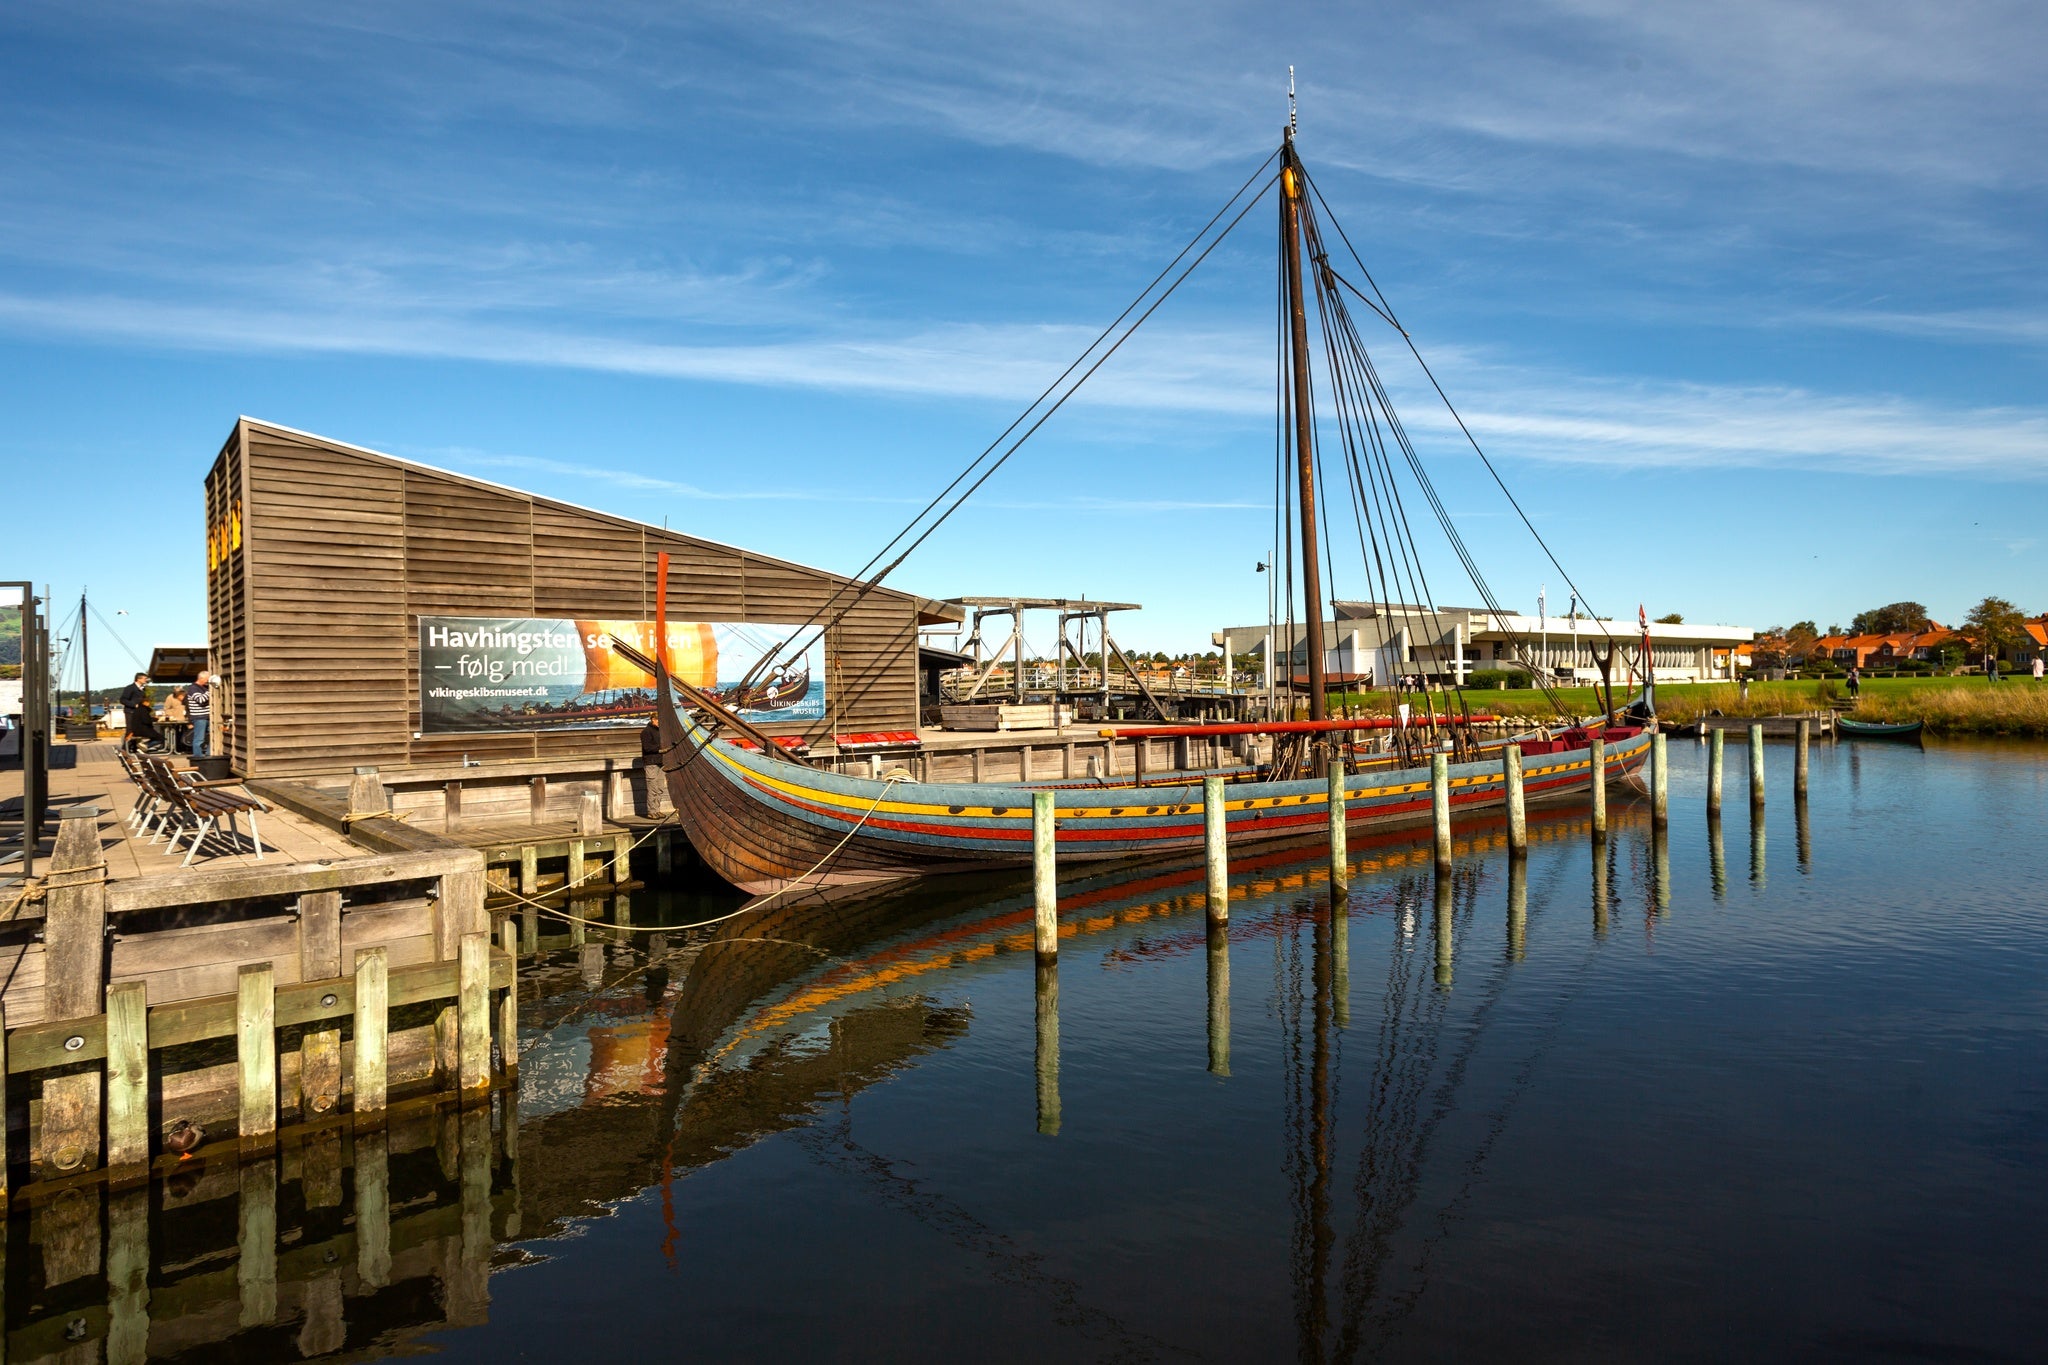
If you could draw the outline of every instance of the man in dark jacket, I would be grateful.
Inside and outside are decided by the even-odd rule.
[[[159,743],[160,737],[155,727],[146,686],[147,674],[138,672],[129,686],[123,689],[118,699],[124,713],[126,732],[124,747],[132,750]]]

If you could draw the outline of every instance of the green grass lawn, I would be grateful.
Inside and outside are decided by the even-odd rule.
[[[2048,735],[2048,682],[2037,684],[2029,677],[2009,677],[1994,685],[1981,675],[1864,679],[1856,713],[1861,718],[1889,721],[1923,719],[1933,734],[2003,733]],[[1658,714],[1669,723],[1683,724],[1711,710],[1736,717],[1790,714],[1827,709],[1830,701],[1848,696],[1845,682],[1836,678],[1751,683],[1745,700],[1737,683],[1671,683],[1658,686]],[[1544,719],[1556,716],[1548,698],[1534,689],[1474,689],[1464,693],[1472,711]],[[1602,702],[1593,687],[1570,687],[1557,691],[1566,709],[1577,715],[1596,714]],[[1387,714],[1389,701],[1386,693],[1333,695],[1332,706],[1349,706],[1368,714]],[[1633,693],[1617,686],[1617,702]]]

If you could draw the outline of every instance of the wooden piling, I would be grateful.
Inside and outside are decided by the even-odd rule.
[[[1033,874],[1035,947],[1040,956],[1054,956],[1058,949],[1056,902],[1056,838],[1055,793],[1048,791],[1033,792]]]
[[[342,902],[339,890],[304,893],[299,900],[300,981],[322,981],[342,976],[341,939]],[[343,1092],[341,1033],[332,1027],[307,1031],[301,1038],[300,1116],[304,1120],[325,1115],[337,1109]]]
[[[1795,754],[1794,791],[1795,801],[1804,801],[1808,793],[1809,753],[1811,722],[1805,718],[1799,718],[1795,727]]]
[[[569,840],[568,847],[564,890],[572,897],[586,880],[586,850],[584,841],[579,838]]]
[[[1206,885],[1206,918],[1212,925],[1228,919],[1228,857],[1225,783],[1221,777],[1209,777],[1203,782],[1205,827]]]
[[[1750,797],[1753,806],[1762,806],[1765,801],[1765,782],[1763,728],[1761,724],[1752,723],[1748,728],[1750,768]]]
[[[105,1006],[107,887],[95,806],[73,806],[58,813],[58,826],[48,873],[43,929],[45,1017],[51,1021],[86,1020],[100,1015]],[[42,1085],[42,1165],[59,1174],[92,1168],[98,1164],[102,1105],[100,1077],[90,1071],[47,1078]]]
[[[536,846],[528,844],[521,847],[520,856],[518,890],[521,895],[531,897],[538,892],[538,851]]]
[[[1658,729],[1651,738],[1652,796],[1652,828],[1665,828],[1668,824],[1668,804],[1669,798],[1668,775],[1668,745],[1666,733]]]
[[[595,838],[602,834],[604,821],[602,794],[595,790],[581,792],[579,797],[577,819],[577,834],[585,838]]]
[[[507,989],[500,1003],[497,1017],[499,1054],[502,1074],[509,1080],[516,1080],[519,1065],[518,1022],[518,928],[508,917],[500,928],[501,945],[509,961],[510,979]]]
[[[106,990],[106,1094],[107,1164],[110,1169],[143,1167],[150,1158],[149,1085],[146,985],[138,980],[114,983]]]
[[[1708,732],[1707,810],[1710,820],[1717,820],[1721,812],[1725,741],[1725,730],[1716,726]]]
[[[238,974],[237,1011],[237,1043],[239,1098],[238,1134],[244,1143],[267,1147],[273,1141],[278,1119],[275,996],[275,975],[271,963],[242,965]]]
[[[1526,812],[1523,779],[1522,754],[1518,745],[1512,742],[1503,746],[1502,755],[1509,847],[1511,855],[1525,855],[1527,847]]]
[[[1348,891],[1347,808],[1346,779],[1342,760],[1332,762],[1328,773],[1327,810],[1332,902],[1341,901]]]
[[[672,831],[665,828],[658,831],[654,838],[656,869],[657,875],[665,879],[673,874],[673,852]]]
[[[458,1086],[464,1093],[489,1086],[491,1037],[489,1013],[490,939],[488,933],[480,931],[463,936],[458,959]]]
[[[1597,843],[1604,841],[1607,834],[1607,767],[1603,734],[1590,737],[1590,753],[1591,837]]]
[[[1434,832],[1434,856],[1436,871],[1441,875],[1447,875],[1451,871],[1452,859],[1450,800],[1447,756],[1439,752],[1431,756],[1431,797]]]
[[[357,951],[354,974],[354,1112],[360,1116],[381,1114],[387,1105],[388,1087],[387,1043],[388,1026],[388,949],[382,945]]]

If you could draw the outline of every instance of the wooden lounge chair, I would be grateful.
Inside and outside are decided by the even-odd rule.
[[[210,834],[226,833],[239,843],[236,815],[246,813],[257,860],[264,856],[256,815],[270,811],[266,805],[244,791],[227,790],[240,785],[234,780],[210,782],[173,771],[167,759],[145,757],[140,761],[143,780],[159,802],[159,830],[168,834],[167,856],[176,852],[179,839],[189,832],[192,838],[181,866],[188,866]]]

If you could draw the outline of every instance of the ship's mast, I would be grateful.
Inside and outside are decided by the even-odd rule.
[[[1306,186],[1295,149],[1292,112],[1282,148],[1281,197],[1281,227],[1290,334],[1302,564],[1306,613],[1306,639],[1310,720],[1327,719],[1327,701],[1322,613],[1323,605],[1317,538],[1313,396],[1309,380],[1309,350],[1302,281],[1301,198]],[[1327,771],[1330,745],[1326,736],[1317,737],[1311,765],[1319,775]]]

